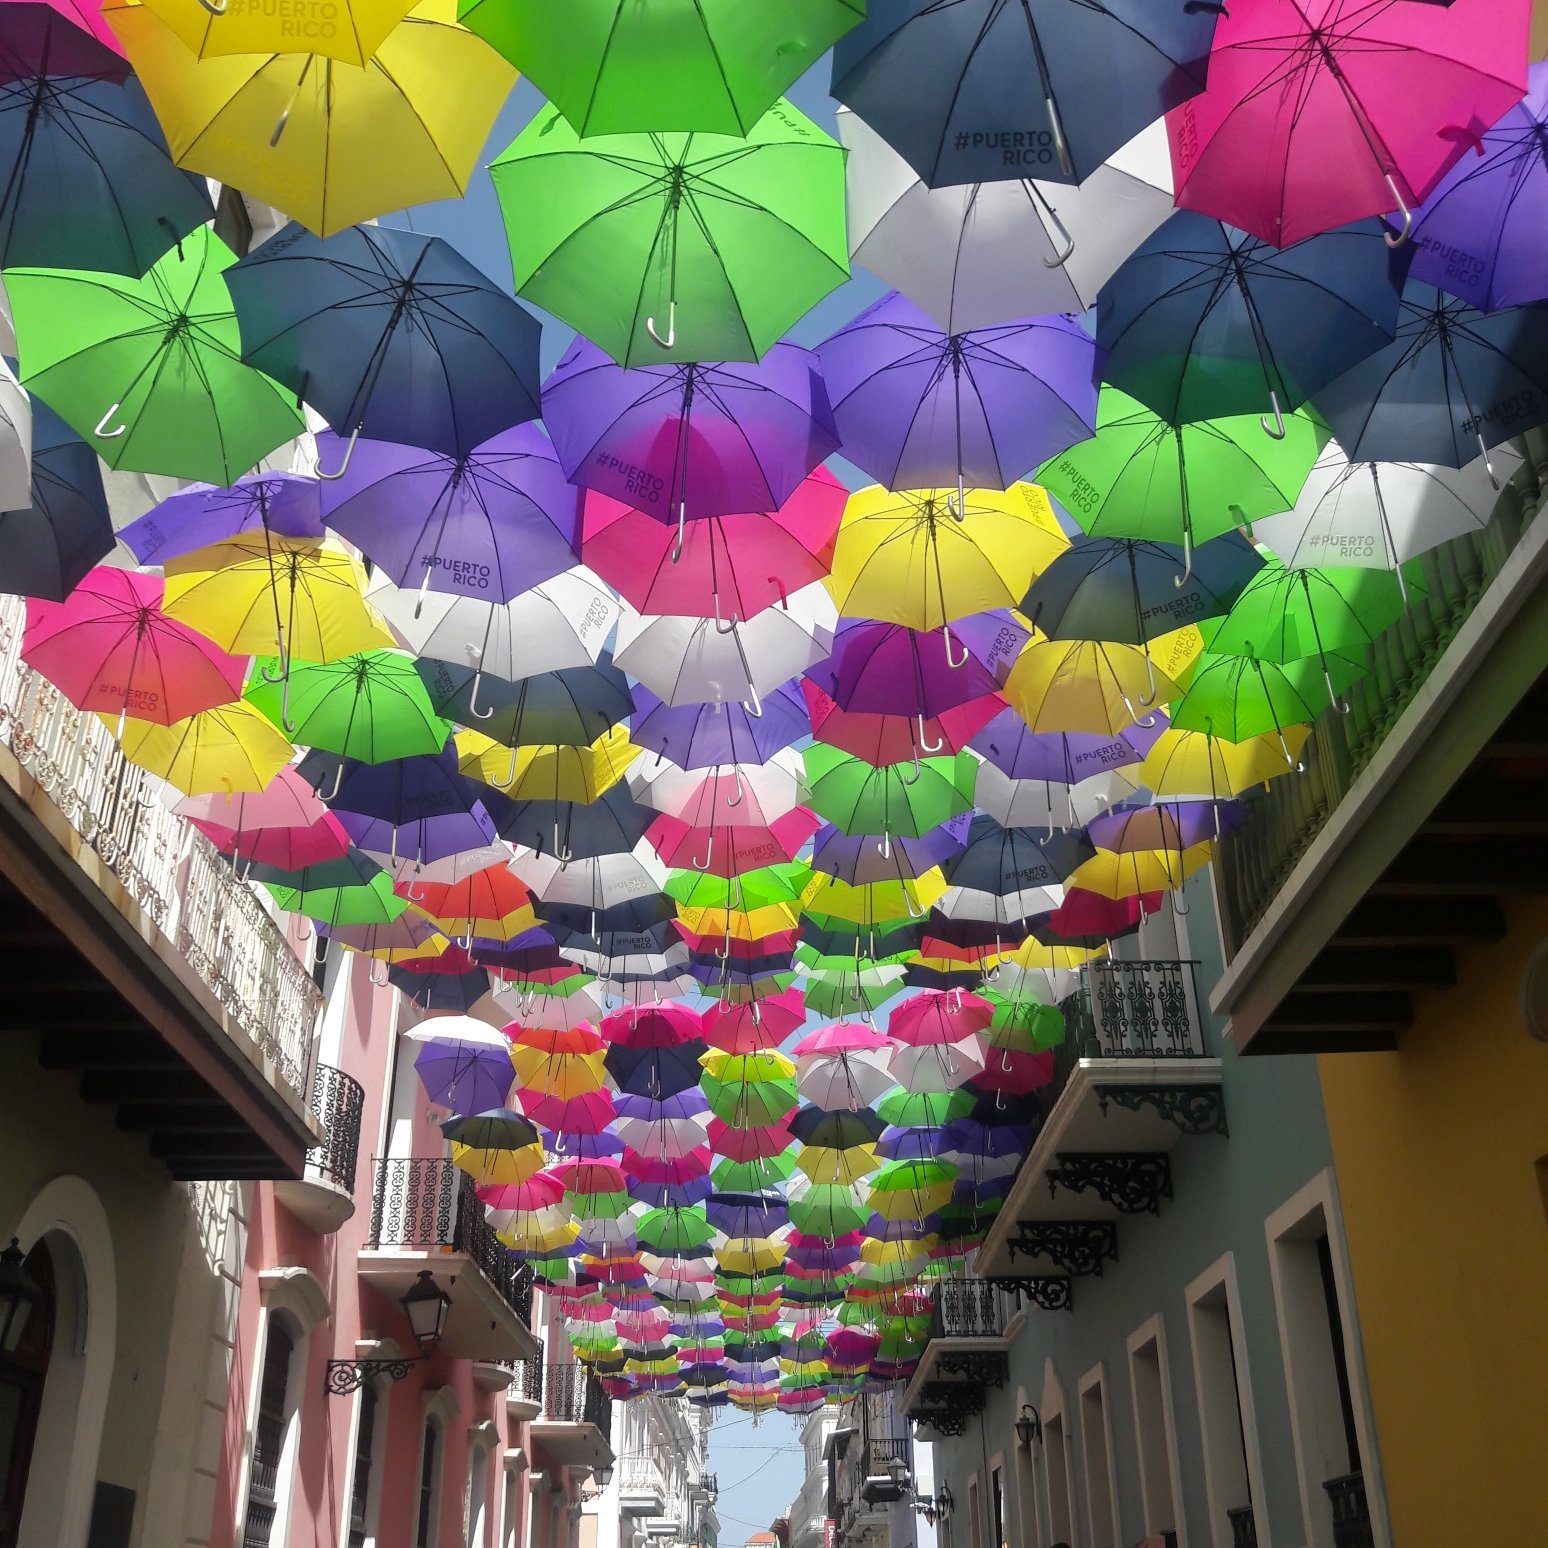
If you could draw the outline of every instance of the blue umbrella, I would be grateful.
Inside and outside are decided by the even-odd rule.
[[[484,673],[479,667],[424,659],[415,664],[437,714],[470,727],[507,746],[544,745],[588,746],[629,714],[633,706],[625,674],[604,657],[596,665],[562,669],[511,682]],[[514,758],[507,784],[515,780]]]
[[[254,531],[275,533],[290,538],[322,538],[324,531],[318,480],[284,472],[259,472],[239,478],[229,487],[198,483],[179,491],[121,530],[119,536],[144,565],[160,564],[195,550]]]
[[[32,400],[32,457],[29,507],[0,513],[0,592],[63,602],[88,572],[113,550],[114,538],[96,452],[38,398]]]
[[[759,716],[741,702],[667,705],[642,684],[634,685],[630,740],[687,771],[734,764],[762,764],[811,732],[804,699],[794,684],[787,684],[763,697]]]
[[[161,130],[138,82],[42,76],[0,82],[0,165],[7,169],[0,187],[0,267],[29,266],[105,271],[137,277],[214,213],[204,179],[174,167]]]
[[[1050,834],[1026,828],[1005,828],[981,813],[972,822],[966,850],[942,867],[950,885],[1007,898],[1031,889],[1059,886],[1076,868],[1095,853],[1084,833],[1059,831]]]
[[[1410,461],[1462,467],[1482,453],[1496,487],[1499,482],[1487,460],[1487,449],[1548,419],[1548,306],[1513,307],[1486,314],[1419,281],[1410,281],[1403,291],[1394,340],[1318,392],[1315,401],[1350,461]]]
[[[930,186],[1025,178],[1079,183],[1140,130],[1204,87],[1209,52],[1221,4],[1194,0],[870,0],[867,19],[835,45],[832,92],[893,146]]]
[[[244,359],[291,388],[350,440],[343,465],[325,476],[342,477],[358,435],[464,456],[494,435],[539,414],[538,322],[442,239],[380,226],[356,226],[321,239],[294,221],[226,273],[241,331]]]
[[[1024,320],[957,334],[946,333],[907,298],[895,292],[873,305],[817,347],[846,458],[890,488],[931,488],[955,481],[960,496],[965,485],[1001,489],[1095,431],[1098,351],[1075,318],[1056,316]]]
[[[824,824],[813,837],[812,869],[837,877],[852,886],[916,878],[961,851],[967,837],[970,814],[964,813],[918,838],[845,834],[833,824]]]
[[[590,804],[566,800],[535,799],[512,801],[491,790],[484,796],[502,838],[540,853],[558,854],[565,860],[593,858],[630,852],[639,841],[657,815],[654,810],[634,801],[623,783],[612,786]]]
[[[1172,216],[1130,257],[1098,295],[1096,341],[1107,353],[1104,378],[1174,425],[1248,412],[1267,397],[1273,416],[1264,429],[1279,439],[1286,433],[1282,415],[1391,340],[1397,321],[1398,297],[1408,253],[1390,251],[1378,219],[1344,226],[1280,249],[1209,217],[1185,211]]]

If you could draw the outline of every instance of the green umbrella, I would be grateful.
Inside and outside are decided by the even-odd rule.
[[[631,1197],[626,1191],[566,1194],[566,1203],[577,1220],[605,1220],[616,1219],[630,1207]]]
[[[1044,464],[1035,477],[1089,535],[1193,546],[1257,519],[1291,509],[1329,435],[1327,427],[1308,409],[1285,416],[1286,435],[1282,441],[1264,435],[1256,415],[1244,415],[1173,426],[1116,388],[1104,387],[1099,397],[1096,435]]]
[[[459,0],[458,19],[506,57],[546,95],[581,136],[651,131],[702,131],[731,136],[744,136],[784,90],[866,14],[863,0],[583,0]]]
[[[794,1078],[765,1079],[753,1078],[722,1080],[706,1075],[699,1083],[711,1111],[727,1123],[737,1128],[760,1127],[776,1123],[799,1104]]]
[[[824,743],[813,743],[802,754],[809,793],[808,805],[846,834],[874,834],[917,838],[971,808],[978,763],[971,753],[966,752],[879,767]]]
[[[1248,656],[1283,664],[1315,658],[1322,668],[1328,700],[1338,703],[1331,663],[1335,657],[1362,658],[1367,645],[1401,616],[1405,608],[1404,590],[1395,571],[1356,568],[1288,569],[1275,557],[1245,587],[1210,644],[1214,654]],[[1410,595],[1426,595],[1416,564],[1404,571]]]
[[[412,656],[392,650],[375,650],[344,657],[326,664],[291,662],[287,696],[278,661],[254,674],[244,696],[289,736],[312,748],[373,764],[402,758],[440,753],[453,728],[436,714]]]
[[[237,258],[213,232],[201,226],[168,252],[139,280],[101,272],[10,268],[3,277],[13,310],[24,384],[66,420],[110,466],[227,485],[276,448],[302,433],[306,425],[291,393],[242,361],[239,330],[223,273]]]
[[[966,1090],[959,1088],[948,1092],[924,1092],[912,1093],[901,1090],[890,1093],[878,1104],[877,1111],[887,1124],[897,1127],[939,1127],[954,1118],[967,1116],[973,1110],[974,1098]]]
[[[810,868],[797,861],[761,868],[730,879],[694,870],[670,871],[664,891],[683,907],[726,909],[751,912],[766,906],[798,902],[811,878]]]
[[[705,1246],[715,1237],[715,1231],[701,1206],[656,1208],[646,1211],[639,1220],[635,1233],[640,1245],[661,1254],[672,1254]]]
[[[758,1156],[746,1161],[737,1161],[727,1158],[717,1161],[709,1174],[717,1190],[725,1192],[760,1192],[776,1189],[790,1178],[795,1169],[797,1149],[793,1146],[779,1154],[769,1157]]]
[[[813,1184],[800,1191],[792,1191],[787,1206],[790,1221],[802,1232],[831,1239],[863,1228],[870,1217],[870,1209],[860,1202],[852,1187],[837,1183]]]
[[[1333,697],[1335,702],[1348,686],[1369,674],[1368,665],[1341,655],[1329,655],[1322,660],[1304,659],[1281,664],[1251,655],[1205,655],[1199,659],[1188,692],[1173,708],[1171,722],[1178,729],[1201,731],[1234,743],[1274,732],[1283,741],[1284,727],[1313,722]]]
[[[990,989],[980,993],[995,1009],[985,1040],[986,1047],[1004,1051],[1036,1052],[1060,1046],[1064,1040],[1065,1026],[1063,1013],[1057,1008],[1037,1001],[1006,998]]]
[[[906,988],[900,971],[888,977],[879,976],[869,966],[859,967],[854,960],[849,960],[841,967],[813,971],[805,981],[805,1004],[810,1013],[832,1019],[850,1015],[871,1014]],[[828,958],[825,962],[838,963],[841,959]]]
[[[665,361],[757,360],[818,301],[848,278],[843,150],[782,99],[741,138],[704,134],[609,135],[582,141],[556,109],[544,110],[492,164],[491,173],[505,218],[518,293],[578,329],[625,367]]]
[[[304,914],[331,927],[389,923],[409,908],[407,900],[394,894],[391,877],[382,871],[365,884],[339,887],[323,887],[305,891],[269,884],[268,889],[277,907],[285,911]]]

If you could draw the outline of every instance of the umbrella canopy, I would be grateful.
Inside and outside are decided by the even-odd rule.
[[[321,539],[324,535],[319,480],[290,473],[267,471],[243,476],[228,486],[196,484],[167,497],[145,514],[121,529],[118,536],[143,564],[159,564],[207,546],[258,531],[296,539]]]
[[[97,272],[8,268],[5,277],[24,368],[23,380],[79,432],[111,466],[228,484],[305,427],[291,396],[240,358],[240,339],[224,276],[237,259],[211,230],[201,227],[160,258],[141,280]]]
[[[1005,686],[1005,697],[1032,731],[1083,734],[1110,739],[1135,727],[1148,728],[1156,723],[1144,713],[1151,705],[1178,697],[1181,691],[1164,673],[1158,672],[1149,650],[1097,641],[1044,641],[1031,644],[1019,655]]]
[[[298,25],[280,12],[259,7],[238,7],[216,11],[207,8],[184,6],[173,0],[149,0],[148,8],[163,20],[195,55],[312,53],[363,67],[394,28],[414,8],[411,0],[347,0],[309,24]]]
[[[235,266],[227,276],[241,331],[243,358],[278,379],[321,414],[335,431],[355,437],[402,442],[461,457],[538,411],[538,322],[442,239],[381,226],[358,226],[321,239],[294,222]],[[347,471],[347,463],[327,474],[332,479]]]
[[[119,718],[121,744],[126,759],[162,778],[185,796],[224,792],[257,791],[266,787],[295,753],[289,741],[251,705],[237,703],[206,710],[163,726],[155,721]]]
[[[761,764],[809,733],[810,727],[801,695],[785,684],[760,700],[758,715],[741,702],[667,705],[642,684],[633,690],[634,713],[630,722],[630,740],[688,771],[733,764]]]
[[[849,275],[844,226],[842,149],[787,102],[779,101],[743,135],[621,134],[582,139],[555,108],[545,109],[491,165],[492,177],[507,220],[517,292],[575,327],[625,367],[649,361],[753,360],[761,357],[798,318]]]
[[[871,6],[866,20],[835,48],[832,93],[891,144],[929,186],[1034,177],[1065,183],[1080,183],[1123,144],[1167,110],[1202,89],[1217,16],[1214,6],[1170,7],[1160,13],[1142,0],[1109,0],[1097,6],[1042,0],[1010,5],[994,0],[889,0]]]
[[[971,808],[976,762],[969,753],[959,753],[951,757],[929,757],[879,768],[830,746],[816,742],[803,753],[812,809],[845,833],[897,835],[916,839]]]
[[[174,161],[279,208],[323,236],[404,207],[463,194],[498,111],[515,80],[515,72],[493,49],[454,23],[455,0],[421,0],[361,65],[336,61],[324,53],[256,52],[200,58],[149,6],[114,3],[106,12],[163,124]]]

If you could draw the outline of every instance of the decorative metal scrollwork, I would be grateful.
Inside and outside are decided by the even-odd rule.
[[[939,1351],[933,1368],[938,1377],[954,1376],[980,1387],[991,1386],[997,1388],[1002,1387],[1008,1375],[1008,1362],[1005,1354],[953,1349]]]
[[[1016,1234],[1006,1240],[1012,1263],[1018,1255],[1051,1261],[1070,1275],[1102,1277],[1104,1262],[1118,1258],[1116,1223],[1108,1221],[1078,1221],[1040,1222],[1018,1221]]]
[[[1221,1086],[1102,1086],[1098,1088],[1099,1108],[1105,1118],[1110,1103],[1129,1111],[1137,1112],[1146,1106],[1152,1107],[1162,1118],[1175,1124],[1182,1132],[1193,1135],[1228,1134]]]
[[[985,1281],[1006,1292],[1014,1294],[1043,1310],[1073,1310],[1073,1297],[1070,1277],[1062,1276],[998,1276]]]
[[[1047,1177],[1051,1197],[1061,1185],[1072,1192],[1092,1191],[1123,1214],[1147,1213],[1158,1214],[1160,1199],[1173,1197],[1169,1160],[1164,1152],[1060,1152],[1057,1157],[1059,1166],[1048,1170]]]
[[[415,1364],[420,1362],[416,1359],[381,1359],[356,1361],[328,1361],[326,1366],[325,1389],[330,1395],[349,1395],[368,1382],[384,1376],[394,1381],[403,1380]]]

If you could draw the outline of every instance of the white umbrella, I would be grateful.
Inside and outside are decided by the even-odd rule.
[[[450,1015],[427,1018],[403,1033],[407,1039],[420,1042],[441,1041],[454,1041],[471,1045],[509,1050],[510,1043],[503,1033],[481,1020],[465,1015]]]
[[[510,863],[510,870],[543,902],[575,904],[598,910],[635,898],[662,891],[669,871],[646,841],[641,840],[630,853],[611,854],[589,859],[574,859],[565,864],[556,855],[520,848]]]
[[[872,1107],[897,1081],[887,1068],[888,1048],[804,1055],[797,1060],[797,1090],[806,1101],[826,1111],[859,1111]]]
[[[598,991],[589,985],[566,995],[544,994],[515,983],[497,986],[492,997],[495,1004],[523,1027],[531,1029],[569,1030],[583,1023],[596,1024],[605,1013]]]
[[[1336,442],[1330,442],[1312,469],[1292,510],[1253,523],[1253,533],[1290,567],[1347,566],[1390,569],[1459,535],[1484,530],[1499,494],[1482,456],[1460,469],[1418,463],[1350,462]],[[1519,467],[1521,456],[1507,443],[1491,450],[1495,477],[1504,483]]]
[[[1073,784],[1031,779],[1014,779],[988,760],[981,764],[973,791],[976,806],[1004,827],[1042,827],[1050,830],[1081,828],[1133,793],[1139,784],[1123,770],[1108,770]]]
[[[912,1093],[948,1092],[957,1089],[985,1069],[985,1056],[980,1039],[975,1036],[951,1044],[898,1045],[891,1051],[890,1068],[892,1079]]]
[[[1056,910],[1063,901],[1064,889],[1059,886],[1026,888],[1012,893],[999,893],[955,886],[947,889],[936,901],[935,906],[944,917],[1008,926]]]
[[[637,678],[667,705],[746,701],[755,714],[761,714],[761,698],[831,653],[837,620],[836,607],[824,587],[818,582],[790,594],[787,603],[768,608],[749,620],[735,622],[723,630],[715,620],[681,615],[641,615],[624,605],[614,650],[615,665]]]
[[[410,856],[393,856],[389,853],[365,849],[361,851],[392,875],[394,883],[408,883],[411,890],[416,883],[454,884],[495,865],[506,865],[512,857],[513,847],[503,842],[463,851],[433,860],[420,861]],[[410,902],[418,901],[410,890],[409,897]]]
[[[674,945],[663,951],[610,953],[566,947],[560,949],[560,956],[595,974],[662,977],[687,967],[689,956],[687,945]]]
[[[914,301],[948,332],[962,332],[1055,312],[1084,312],[1113,273],[1174,211],[1170,154],[1164,121],[1156,121],[1077,186],[1022,180],[928,188],[909,164],[854,113],[840,109],[837,134],[849,152],[846,186],[851,253],[856,262]]]
[[[674,815],[680,815],[704,784],[718,777],[719,787],[715,805],[740,806],[749,793],[766,819],[772,820],[800,806],[806,797],[804,771],[799,755],[787,749],[774,754],[766,764],[729,764],[684,771],[661,755],[641,754],[626,775],[633,799],[654,809]],[[725,814],[729,822],[735,811]]]
[[[22,510],[31,506],[31,400],[4,360],[0,358],[0,510]]]
[[[473,667],[510,682],[552,671],[594,665],[619,615],[619,605],[611,590],[590,571],[578,566],[501,604],[434,591],[405,590],[395,586],[383,572],[378,572],[367,589],[367,599],[379,610],[406,648],[425,658]]]

